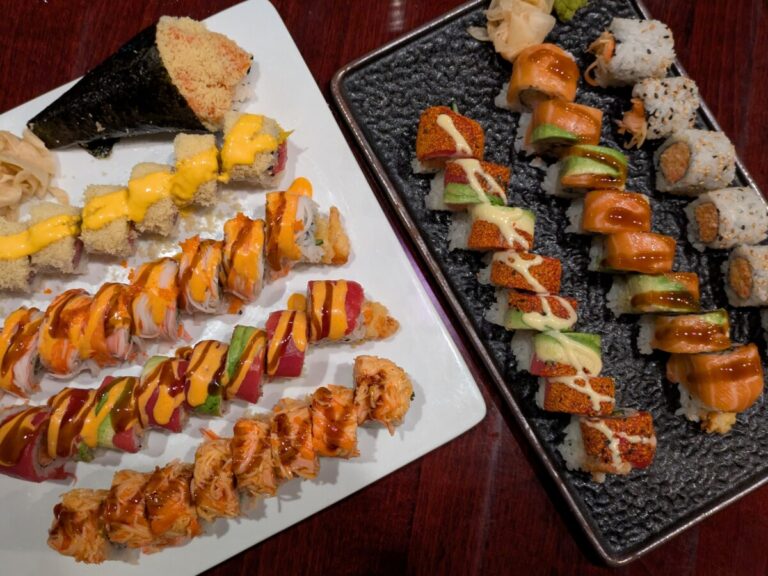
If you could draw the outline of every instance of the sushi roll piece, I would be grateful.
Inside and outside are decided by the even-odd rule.
[[[272,188],[276,186],[287,162],[287,140],[290,133],[283,130],[275,120],[266,116],[229,111],[224,116],[224,125],[223,144],[221,150],[222,175],[225,180],[234,182],[241,181],[264,188]]]
[[[615,411],[612,415],[596,417],[574,415],[565,430],[565,437],[563,443],[557,447],[569,470],[583,471],[591,474],[593,482],[603,483],[607,474],[627,475],[634,469],[643,469],[650,466],[654,458],[657,444],[652,415],[648,412],[623,409]]]
[[[43,313],[35,307],[22,307],[9,314],[0,333],[0,391],[24,398],[39,390],[40,370],[38,346],[39,347],[40,328],[43,320]]]
[[[586,191],[608,189],[623,190],[626,183],[628,164],[627,157],[619,151],[604,146],[576,145],[565,151],[561,160],[548,168],[542,187],[545,193],[558,197],[573,198],[582,196]]]
[[[435,181],[443,183],[442,189],[436,190],[447,210],[463,210],[476,205],[490,204],[504,207],[508,201],[506,192],[510,178],[510,171],[508,167],[471,158],[456,160],[446,162],[444,170],[435,177]]]
[[[561,332],[549,330],[544,332],[517,331],[511,341],[510,348],[516,360],[518,368],[536,376],[555,377],[583,375],[598,376],[602,370],[601,337],[597,334],[574,332]]]
[[[634,274],[621,277],[614,277],[613,284],[607,295],[607,305],[617,317],[623,314],[665,313],[691,313],[700,311],[700,295],[698,274],[688,272],[672,272],[658,275]]]
[[[309,281],[307,291],[307,314],[309,325],[309,342],[314,343],[337,341],[358,341],[364,339],[366,335],[365,321],[362,315],[365,296],[362,286],[356,282],[343,280],[334,281]]]
[[[752,406],[762,394],[764,382],[763,368],[757,346],[751,343],[743,346],[738,346],[726,351],[695,354],[672,354],[667,363],[666,377],[671,383],[679,385],[681,407],[677,413],[685,415],[688,420],[701,423],[702,429],[707,432],[724,434],[729,432],[736,420],[736,415]]]
[[[732,248],[740,244],[747,245],[759,244],[768,237],[768,211],[764,200],[753,188],[729,188],[702,193],[698,198],[686,206],[685,211],[688,218],[687,235],[694,247],[701,251],[705,248],[721,249]]]
[[[390,360],[370,355],[360,355],[354,359],[353,376],[355,384],[354,399],[357,412],[358,425],[361,425],[369,421],[374,421],[386,426],[390,434],[394,434],[394,428],[402,423],[414,398],[414,389],[411,380],[406,372]]]
[[[479,204],[470,209],[469,215],[456,215],[453,219],[449,232],[449,249],[466,249],[480,251],[512,250],[520,252],[527,251],[533,248],[535,221],[535,215],[532,211],[522,208],[507,206],[497,206],[489,204]]]
[[[126,376],[114,377],[106,377],[96,392],[95,403],[85,418],[80,434],[84,445],[90,450],[99,447],[133,453],[140,451],[143,432],[143,428],[139,419],[137,390],[139,383],[139,378]]]
[[[81,461],[90,461],[92,457],[92,447],[87,446],[83,441],[82,431],[88,417],[97,402],[97,391],[93,389],[86,389],[66,387],[47,401],[51,414],[47,432],[47,451],[49,456],[54,458],[69,459],[75,458]]]
[[[478,276],[480,282],[489,282],[494,286],[532,292],[540,294],[557,294],[560,290],[562,271],[562,265],[558,259],[526,252],[503,251],[494,253],[489,266],[481,271]]]
[[[551,99],[540,102],[531,113],[524,113],[521,117],[515,147],[518,152],[521,148],[527,155],[558,157],[568,148],[576,144],[598,145],[600,141],[603,113],[599,109],[558,99]]]
[[[729,257],[723,264],[723,272],[725,276],[725,290],[729,303],[736,307],[763,306],[768,305],[768,246],[738,246],[730,253]]]
[[[638,339],[638,349],[643,354],[651,354],[653,349],[675,354],[694,354],[727,350],[731,345],[729,319],[727,311],[722,309],[712,311],[699,314],[675,315],[650,315],[641,317]]]
[[[28,241],[27,225],[19,222],[12,222],[0,217],[0,289],[9,291],[22,292],[29,292],[31,288],[30,283],[33,276],[33,271],[27,249],[23,249],[23,244]]]
[[[179,303],[181,310],[191,314],[197,312],[212,314],[218,310],[222,302],[220,279],[223,267],[223,255],[224,243],[220,241],[207,239],[202,241],[198,235],[186,239],[179,244],[181,251],[179,262]]]
[[[128,360],[133,351],[132,319],[130,305],[131,298],[129,285],[109,282],[102,285],[91,301],[83,335],[79,342],[78,352],[80,359],[88,364],[92,373],[96,373],[98,369],[119,364]]]
[[[250,403],[256,403],[262,395],[262,379],[265,369],[267,342],[267,331],[252,327],[239,325],[234,328],[232,338],[227,353],[224,371],[221,378],[224,391],[224,399],[229,400],[237,398]]]
[[[128,206],[128,191],[125,187],[109,185],[89,185],[84,192],[84,205],[82,213],[82,221],[80,237],[87,252],[94,254],[103,254],[120,258],[128,257],[133,253],[135,248],[136,232],[129,217]]]
[[[537,392],[535,399],[537,406],[545,411],[594,416],[608,416],[613,412],[615,405],[615,386],[613,378],[604,376],[588,376],[584,374],[570,376],[565,376],[550,378],[539,378]]]
[[[85,367],[79,354],[80,343],[84,336],[92,301],[92,297],[83,289],[71,289],[62,293],[53,300],[46,310],[40,329],[39,346],[38,346],[40,362],[49,374],[55,377],[66,378],[73,376]]]
[[[654,163],[656,171],[656,187],[659,191],[682,195],[696,195],[708,190],[716,190],[728,187],[733,182],[735,175],[735,147],[723,132],[694,129],[686,129],[674,133],[658,148],[654,156]]]
[[[48,202],[42,202],[30,207],[30,225],[28,232],[36,250],[30,255],[31,263],[35,270],[51,271],[66,274],[74,274],[82,271],[82,260],[83,245],[79,237],[81,226],[81,214],[79,208]]]
[[[507,330],[535,330],[539,331],[556,330],[561,331],[568,330],[576,324],[578,317],[577,310],[578,302],[572,298],[546,294],[531,294],[515,290],[502,290],[497,290],[497,302],[485,315],[486,320],[503,327]]]
[[[278,484],[273,456],[270,435],[271,428],[269,419],[261,417],[239,419],[234,426],[231,447],[234,472],[238,489],[251,497],[266,496],[276,496]]]
[[[271,420],[270,439],[277,477],[282,481],[298,477],[306,479],[311,479],[316,477],[320,467],[317,450],[315,450],[312,431],[312,415],[309,402],[287,398],[283,398],[274,406]]]
[[[194,466],[177,460],[161,468],[157,466],[144,487],[144,495],[147,519],[150,531],[154,538],[153,542],[148,551],[156,551],[168,546],[179,545],[201,534],[202,530],[192,498],[191,489]]]
[[[166,132],[188,131],[192,132],[215,131],[222,127],[224,114],[232,107],[235,89],[248,72],[253,57],[225,36],[207,30],[204,24],[191,19],[163,16],[158,22],[139,33],[101,64],[89,72],[71,88],[28,122],[28,126],[51,150],[81,143],[100,156],[108,155],[115,138]]]
[[[146,429],[164,429],[174,433],[182,432],[188,419],[185,403],[186,399],[185,385],[188,361],[162,356],[151,356],[143,366],[136,395],[137,399],[137,410],[141,426]]]
[[[152,473],[143,473],[131,470],[119,470],[114,474],[111,486],[103,506],[102,518],[108,539],[112,544],[124,546],[128,548],[142,548],[150,546],[155,539],[150,528],[146,513],[146,486]]]
[[[180,206],[192,205],[206,207],[214,205],[217,198],[219,169],[218,150],[214,134],[181,134],[175,136],[173,143],[175,162],[173,177],[171,187],[171,196],[176,204]]]
[[[0,409],[0,474],[6,475],[33,482],[64,479],[71,476],[65,469],[65,460],[50,456],[47,449],[47,435],[51,412],[47,406],[31,406],[16,405]]]
[[[624,232],[651,232],[651,207],[648,197],[640,193],[611,190],[594,190],[589,192],[581,199],[574,199],[567,212],[569,224],[565,231],[580,234],[614,234]]]
[[[239,212],[235,217],[225,222],[224,227],[224,243],[222,259],[222,278],[221,282],[225,291],[247,302],[255,301],[261,292],[264,282],[264,266],[265,222],[259,219],[253,220]]]
[[[89,564],[100,564],[109,558],[111,549],[102,519],[105,501],[109,492],[105,490],[75,489],[62,494],[60,502],[54,506],[54,519],[48,533],[47,545],[60,554],[74,558],[78,562]]]
[[[418,173],[432,173],[444,168],[446,163],[452,160],[472,158],[476,160],[482,160],[484,153],[484,132],[479,123],[458,113],[446,106],[436,106],[425,109],[421,114],[417,130],[416,143],[416,157],[413,163],[413,172]]]
[[[180,291],[178,278],[179,266],[178,262],[172,258],[163,258],[147,263],[139,267],[133,277],[131,284],[131,316],[133,320],[133,334],[140,339],[162,339],[172,341],[176,340],[181,334],[183,329],[179,321],[179,312],[177,306]]]
[[[676,132],[694,127],[697,111],[700,105],[699,92],[695,81],[686,77],[662,78],[664,79],[649,78],[637,83],[632,90],[632,108],[624,114],[623,119],[617,122],[619,134],[625,134],[632,136],[625,146],[626,148],[641,147],[646,139],[653,140],[667,137]]]
[[[674,41],[672,33],[668,26],[661,21],[648,19],[644,20],[621,18],[614,18],[608,28],[587,48],[597,59],[586,70],[584,74],[585,79],[590,85],[605,87],[631,85],[648,78],[664,78],[675,58]]]
[[[176,351],[177,358],[187,361],[188,365],[185,374],[185,387],[186,405],[191,411],[201,414],[216,416],[221,416],[224,410],[221,385],[228,349],[227,344],[214,340],[203,340],[191,347],[185,347]]]
[[[171,195],[173,180],[172,167],[167,165],[152,163],[139,163],[133,167],[127,187],[128,214],[136,229],[141,233],[150,233],[162,236],[169,236],[175,231],[179,213]]]
[[[195,454],[193,477],[191,485],[193,499],[198,516],[203,520],[210,522],[218,518],[234,518],[240,514],[240,508],[233,469],[233,459],[230,440],[216,437],[209,433],[207,439],[199,446]]]
[[[360,455],[357,446],[357,432],[358,422],[353,389],[332,385],[328,385],[318,388],[311,396],[312,434],[313,446],[318,456],[346,458],[354,457]]]
[[[530,111],[543,101],[554,99],[572,102],[575,98],[579,76],[578,67],[572,55],[553,44],[545,43],[531,46],[520,52],[513,64],[512,74],[508,83],[503,86],[502,92],[496,99],[496,105],[516,112]]]
[[[621,232],[604,236],[598,236],[593,239],[590,251],[590,259],[589,270],[605,272],[635,272],[647,274],[658,274],[670,272],[674,264],[676,240],[670,236],[649,232]]]
[[[309,337],[309,326],[306,312],[302,310],[284,310],[273,312],[269,315],[266,324],[267,340],[268,344],[266,354],[266,373],[269,378],[292,377],[299,377],[302,371]]]

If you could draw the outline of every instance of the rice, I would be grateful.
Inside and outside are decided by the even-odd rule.
[[[697,129],[687,129],[675,133],[660,146],[654,157],[654,163],[656,170],[656,186],[659,191],[685,195],[696,195],[704,191],[721,189],[730,185],[735,175],[735,150],[733,145],[724,133]],[[679,179],[673,182],[665,175],[663,154],[671,147],[683,143],[690,151],[690,158],[684,173]]]
[[[589,259],[588,270],[593,271],[600,271],[604,269],[601,265],[603,258],[603,238],[598,236],[593,238],[589,252]]]
[[[453,216],[448,232],[449,250],[467,249],[469,243],[467,242],[472,225],[472,219],[470,215],[466,213],[458,213]]]
[[[505,318],[509,307],[507,295],[505,290],[499,289],[496,293],[496,300],[484,314],[484,318],[490,323],[505,327]]]
[[[638,350],[641,354],[648,355],[652,354],[653,350],[651,346],[651,341],[653,337],[655,329],[654,326],[654,316],[641,316],[639,323],[639,330],[637,340],[637,346]]]
[[[540,376],[537,383],[538,385],[536,393],[534,398],[536,406],[544,411],[544,404],[546,389],[546,379],[541,377]]]
[[[444,202],[444,171],[439,171],[430,182],[430,191],[425,198],[425,205],[428,210],[447,211],[449,209]]]
[[[723,263],[722,269],[726,280],[725,291],[730,305],[738,307],[763,306],[768,305],[768,246],[739,246],[731,252],[728,260]],[[739,270],[731,271],[731,267],[736,260],[745,260],[749,265],[750,272],[749,287],[749,295],[743,299],[736,290],[748,282],[738,274]],[[738,286],[733,286],[733,281],[738,282]]]
[[[560,163],[558,162],[548,167],[546,171],[545,177],[541,184],[542,189],[546,194],[558,197],[565,197],[561,188],[559,174],[560,176]]]
[[[507,101],[507,95],[509,84],[507,81],[502,86],[501,90],[494,99],[494,105],[499,108],[512,111],[513,109]]]
[[[662,79],[650,78],[642,81],[635,85],[632,92],[632,96],[643,101],[647,125],[647,139],[656,139],[668,136],[678,131],[694,127],[697,109],[700,105],[699,93],[696,83],[692,79],[684,77],[674,77]]]
[[[586,455],[581,430],[579,416],[572,416],[569,425],[564,429],[565,437],[562,443],[557,446],[557,450],[564,459],[567,469],[572,471],[583,470],[586,463]]]
[[[480,284],[486,285],[490,284],[490,279],[492,262],[488,262],[485,266],[478,271],[477,275],[477,279]]]
[[[531,331],[520,330],[516,331],[510,343],[510,350],[515,358],[518,371],[527,371],[530,367],[534,354],[534,345]]]
[[[315,220],[317,212],[317,206],[309,197],[301,196],[298,203],[296,219],[301,221],[304,227],[301,233],[297,238],[297,243],[301,251],[303,261],[313,263],[320,263],[324,254],[324,250],[322,245],[317,245],[315,233]]]
[[[614,276],[612,285],[606,296],[606,305],[616,317],[627,314],[631,312],[630,298],[628,293],[625,279],[620,277]]]
[[[765,202],[756,190],[746,187],[744,188],[728,188],[704,193],[686,207],[685,211],[688,218],[687,236],[690,241],[697,250],[703,251],[705,247],[718,249],[731,248],[737,245],[751,245],[758,244],[764,240],[768,234],[768,213]],[[717,236],[711,242],[703,242],[700,237],[698,223],[696,217],[696,208],[707,203],[713,204],[717,213]]]
[[[524,112],[520,116],[514,142],[514,149],[516,153],[525,152],[526,155],[534,155],[534,150],[529,146],[525,146],[525,138],[528,132],[532,118],[532,113],[528,112]]]
[[[582,226],[582,221],[584,206],[584,201],[581,199],[577,199],[572,202],[566,212],[566,216],[569,223],[565,230],[566,233],[584,234]]]
[[[411,169],[414,174],[432,174],[437,172],[438,168],[430,168],[421,163],[415,155],[411,162]]]

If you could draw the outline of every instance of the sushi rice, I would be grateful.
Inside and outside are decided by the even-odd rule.
[[[688,220],[687,235],[690,242],[697,250],[702,251],[706,248],[722,249],[731,248],[739,244],[748,245],[760,244],[768,235],[768,212],[765,202],[756,190],[748,187],[741,188],[729,188],[703,193],[697,199],[686,206],[685,210]],[[713,241],[705,243],[701,240],[696,218],[696,208],[706,203],[714,204],[717,214],[717,235]]]

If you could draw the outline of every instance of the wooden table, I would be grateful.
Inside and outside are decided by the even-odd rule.
[[[357,494],[212,569],[211,574],[248,573],[277,574],[492,574],[505,573],[592,574],[607,573],[575,531],[575,525],[516,429],[504,405],[483,372],[466,353],[489,406],[485,421],[463,436]],[[0,30],[0,110],[6,110],[84,73],[141,29],[163,14],[186,15],[200,19],[236,3],[231,0],[28,0],[4,2]],[[716,1],[712,0],[645,0],[652,14],[673,27],[679,57],[760,186],[768,190],[768,164],[763,159],[767,149],[768,103],[768,10],[761,0]],[[337,68],[460,4],[457,0],[277,0],[273,1],[328,101],[330,80]],[[768,573],[768,489],[761,489],[619,572],[625,574]]]

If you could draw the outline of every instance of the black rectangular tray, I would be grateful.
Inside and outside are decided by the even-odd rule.
[[[512,150],[518,116],[494,107],[493,100],[510,74],[510,65],[497,57],[490,44],[477,42],[466,31],[469,26],[484,26],[484,1],[472,1],[339,70],[332,81],[332,95],[387,197],[527,437],[599,555],[611,566],[626,564],[766,482],[768,466],[768,407],[762,398],[740,418],[729,436],[705,435],[696,424],[674,414],[679,405],[677,390],[664,381],[665,354],[639,355],[635,347],[637,317],[625,316],[615,319],[605,305],[611,277],[587,271],[589,239],[565,233],[567,201],[544,195],[539,188],[544,175]],[[658,440],[657,458],[647,471],[636,471],[628,477],[609,477],[604,484],[591,483],[585,474],[568,472],[556,448],[569,417],[540,411],[534,404],[535,378],[517,370],[509,349],[510,333],[483,320],[483,312],[495,301],[492,287],[479,284],[475,275],[482,265],[480,254],[447,250],[448,213],[427,211],[423,200],[429,190],[429,178],[411,173],[419,113],[428,106],[455,103],[460,112],[482,123],[486,136],[486,160],[511,166],[510,204],[531,208],[537,213],[535,251],[560,258],[563,263],[563,293],[579,299],[579,329],[602,334],[605,373],[617,378],[617,406],[648,410],[653,414]],[[727,307],[720,267],[728,253],[719,251],[696,252],[684,238],[686,199],[656,193],[653,188],[652,146],[629,153],[630,169],[627,189],[643,192],[652,198],[653,230],[679,238],[675,269],[699,272],[703,308]],[[594,0],[568,24],[558,23],[548,39],[574,54],[582,71],[589,62],[584,49],[616,16],[648,18],[644,5],[633,0]],[[603,143],[621,147],[613,121],[628,108],[630,89],[610,90],[592,88],[581,82],[576,101],[604,110]],[[734,342],[764,341],[757,310],[729,309]],[[737,183],[758,189],[741,163],[737,161]],[[712,129],[720,129],[705,104],[698,125]],[[671,73],[685,74],[678,62]]]

